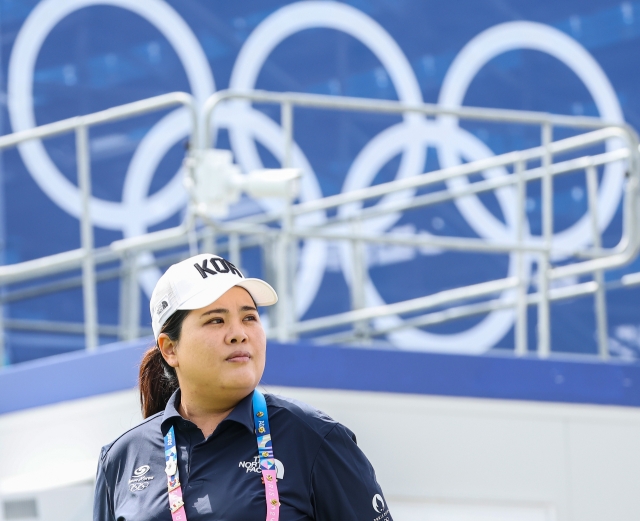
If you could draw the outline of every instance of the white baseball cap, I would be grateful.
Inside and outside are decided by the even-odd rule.
[[[214,302],[230,289],[235,286],[242,287],[250,293],[257,306],[267,306],[275,304],[278,299],[276,292],[270,285],[261,279],[253,278],[245,278],[239,270],[231,263],[220,256],[209,254],[199,254],[169,267],[159,280],[154,289],[150,302],[150,310],[154,335],[157,340],[163,325],[176,310],[190,310],[202,308]]]

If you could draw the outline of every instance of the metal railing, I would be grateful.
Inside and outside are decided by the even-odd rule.
[[[515,310],[515,354],[521,356],[527,353],[527,310],[530,305],[538,306],[538,356],[547,357],[551,352],[550,301],[595,294],[599,356],[608,358],[604,271],[624,265],[634,258],[639,248],[638,203],[640,160],[637,135],[630,126],[589,118],[507,110],[471,108],[450,109],[431,104],[407,105],[398,102],[290,93],[220,91],[211,97],[199,115],[189,94],[174,93],[45,126],[0,138],[0,149],[28,140],[76,130],[79,180],[83,196],[81,227],[83,248],[31,261],[0,267],[0,286],[82,268],[83,277],[42,286],[41,292],[82,283],[85,315],[83,329],[88,349],[96,348],[99,330],[131,339],[147,331],[140,328],[139,306],[131,305],[118,327],[97,325],[96,266],[120,260],[120,267],[98,272],[98,278],[121,277],[121,302],[138,293],[139,271],[167,261],[160,258],[144,267],[138,261],[139,254],[183,246],[209,251],[225,249],[232,262],[239,262],[243,248],[262,247],[268,273],[273,273],[280,299],[269,334],[285,342],[302,334],[313,334],[352,325],[351,330],[335,332],[316,339],[323,343],[363,341],[409,327],[423,327],[502,309]],[[214,220],[199,214],[195,204],[191,204],[185,222],[179,227],[117,241],[104,248],[94,249],[89,205],[90,185],[87,127],[182,103],[190,109],[193,124],[192,149],[209,148],[217,109],[223,104],[246,104],[252,102],[280,104],[283,133],[283,168],[294,166],[293,114],[297,107],[441,118],[443,124],[457,124],[457,119],[534,125],[540,127],[542,146],[500,155],[307,202],[286,201],[282,210],[231,221]],[[415,299],[374,307],[366,307],[365,289],[368,279],[366,244],[400,245],[458,251],[512,254],[516,257],[516,275],[449,290]],[[504,241],[459,237],[366,233],[367,221],[381,216],[442,203],[508,188],[516,199],[517,216],[513,235]],[[311,239],[348,242],[351,261],[351,311],[304,321],[295,320],[293,280],[297,269],[297,241]],[[592,237],[591,248],[565,249],[553,244],[553,179],[560,175],[585,171]],[[627,177],[624,189],[622,239],[614,248],[602,248],[598,220],[598,166],[624,161]],[[433,191],[407,199],[355,210],[354,204],[478,174],[497,167],[511,168],[512,174],[473,182],[461,187]],[[531,236],[526,233],[526,184],[537,180],[542,184],[542,236]],[[613,141],[618,145],[604,152],[555,162],[553,157]],[[315,226],[300,225],[301,216],[337,208],[336,215]],[[537,258],[538,291],[530,294],[525,270],[530,255]],[[553,130],[558,127],[581,129],[586,133],[553,142]],[[376,324],[377,318],[425,312],[392,326]],[[593,280],[552,289],[553,280],[589,275]],[[553,266],[553,254],[579,259],[567,265]],[[464,301],[481,299],[505,292],[506,296],[470,303]],[[78,324],[62,324],[62,329],[78,331]],[[46,330],[56,325],[33,324],[34,329]],[[640,277],[627,276],[627,284],[640,283]],[[28,328],[28,323],[4,324],[11,327]],[[38,293],[38,288],[24,291],[27,297]]]
[[[0,286],[81,268],[82,278],[84,321],[83,329],[85,337],[86,348],[91,351],[98,346],[98,326],[96,280],[95,268],[97,261],[117,260],[116,256],[103,251],[95,251],[94,244],[93,223],[91,219],[91,175],[89,141],[89,129],[94,126],[169,108],[178,105],[186,107],[190,113],[194,138],[197,139],[198,125],[198,116],[193,97],[187,93],[175,92],[139,101],[83,116],[79,116],[44,125],[31,129],[0,137],[0,151],[34,139],[48,138],[75,131],[76,156],[78,183],[81,199],[81,214],[80,221],[81,249],[74,250],[30,261],[0,267]],[[22,324],[24,329],[29,324]]]
[[[639,164],[638,137],[631,127],[594,118],[566,116],[508,110],[472,108],[451,109],[432,104],[408,105],[397,102],[287,93],[222,91],[212,96],[204,106],[204,146],[209,146],[212,114],[221,103],[232,100],[280,104],[284,141],[283,167],[291,166],[291,152],[293,145],[293,107],[444,117],[541,126],[541,147],[513,152],[418,176],[296,205],[289,204],[282,215],[270,215],[256,219],[246,226],[217,225],[218,230],[233,233],[269,235],[270,229],[255,227],[279,219],[276,287],[286,303],[279,308],[277,324],[278,339],[285,341],[296,335],[349,324],[357,325],[353,334],[340,333],[324,341],[345,341],[386,334],[400,327],[426,326],[449,320],[511,307],[517,309],[515,353],[523,356],[527,351],[527,306],[534,303],[538,306],[538,355],[546,358],[550,353],[550,300],[595,293],[599,353],[602,358],[608,358],[603,270],[620,266],[632,260],[638,249],[638,220],[637,211]],[[349,241],[352,245],[353,272],[352,301],[362,307],[367,263],[362,254],[362,243],[386,243],[464,251],[517,253],[518,276],[447,291],[413,300],[372,308],[356,309],[346,313],[295,323],[292,310],[291,275],[295,273],[287,250],[291,241],[306,238]],[[349,223],[351,228],[361,229],[367,220],[381,215],[430,205],[514,185],[517,189],[517,234],[514,242],[501,244],[478,239],[394,236],[390,234],[379,236],[335,229],[337,225]],[[564,251],[565,256],[595,257],[589,260],[559,267],[551,266],[553,226],[553,177],[580,170],[586,172],[594,248],[589,251]],[[294,219],[304,214],[334,208],[485,171],[490,168],[513,166],[513,175],[473,183],[464,189],[446,190],[416,197],[409,201],[360,211],[356,214],[334,219],[314,229],[296,229]],[[626,160],[628,179],[625,189],[623,236],[617,248],[602,250],[597,213],[597,166]],[[442,311],[404,321],[403,325],[376,331],[362,330],[363,322],[391,315],[414,312],[503,291],[510,288],[517,289],[517,297],[512,303],[500,300]],[[534,180],[542,181],[542,241],[524,240],[525,184]],[[618,137],[624,144],[621,149],[553,164],[553,156],[588,147]],[[530,296],[522,271],[526,252],[538,255],[539,293]],[[553,291],[549,288],[551,280],[593,273],[595,281]],[[555,126],[592,130],[585,134],[555,142],[551,139]],[[542,166],[527,170],[527,163],[541,159]]]

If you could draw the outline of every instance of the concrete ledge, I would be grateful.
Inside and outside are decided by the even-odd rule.
[[[509,356],[472,356],[340,347],[317,347],[307,343],[281,344],[270,342],[263,382],[268,385],[325,389],[338,389],[469,397],[612,405],[640,407],[640,364],[604,363],[589,361],[543,360],[532,358],[516,359]],[[151,338],[106,346],[92,353],[77,352],[11,366],[0,371],[0,414],[54,403],[133,388],[137,381],[138,365],[143,353],[152,343]]]

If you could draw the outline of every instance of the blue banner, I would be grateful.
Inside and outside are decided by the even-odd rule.
[[[632,62],[640,50],[640,2],[584,1],[495,2],[467,0],[451,3],[417,0],[354,0],[350,2],[229,2],[197,0],[0,0],[2,48],[2,134],[8,133],[173,91],[190,91],[200,103],[217,90],[255,88],[443,104],[544,111],[560,114],[599,116],[640,128],[639,74]],[[540,129],[527,126],[461,122],[454,134],[444,134],[436,121],[423,118],[417,127],[396,116],[296,109],[294,161],[304,169],[303,201],[540,144]],[[91,128],[92,212],[97,245],[178,224],[187,203],[180,172],[190,129],[182,111],[169,110]],[[77,187],[74,135],[70,134],[41,141],[31,141],[2,153],[2,259],[7,265],[80,247],[80,199]],[[431,248],[376,246],[366,250],[371,282],[367,288],[368,305],[390,303],[506,276],[516,268],[509,256],[441,251]],[[369,231],[498,239],[511,230],[515,199],[497,193],[394,215],[368,224]],[[503,310],[427,328],[398,331],[383,341],[398,348],[479,355],[493,349],[513,349],[514,312]],[[349,252],[339,245],[310,241],[302,244],[296,285],[297,315],[301,320],[349,309]],[[217,115],[217,146],[231,149],[242,170],[277,166],[283,154],[279,110],[257,104],[249,111],[226,110]],[[640,261],[606,274],[610,349],[615,356],[630,360],[640,356],[640,295],[638,289],[622,288],[618,282],[623,274],[640,271]],[[561,177],[554,184],[554,240],[572,246],[590,245],[584,172]],[[597,353],[593,296],[552,304],[552,345],[554,352]],[[5,305],[4,313],[9,318],[82,322],[82,293],[78,287]],[[11,331],[6,336],[10,363],[84,347],[83,336]],[[600,172],[599,208],[604,246],[613,246],[621,239],[623,171],[614,165]],[[99,283],[100,323],[118,324],[119,287],[116,280]],[[541,234],[540,185],[532,182],[527,190],[527,217],[531,235]],[[144,322],[148,327],[148,296],[158,275],[150,271],[140,279]],[[232,208],[232,217],[269,209],[245,198]],[[249,275],[263,276],[258,254],[249,251],[242,262]],[[529,309],[529,348],[536,348],[536,311]],[[531,292],[535,290],[536,266],[530,265]],[[323,213],[309,217],[319,223],[328,216]],[[385,324],[396,325],[401,319],[392,317]],[[14,285],[7,294],[29,286]],[[571,134],[559,129],[556,138]]]

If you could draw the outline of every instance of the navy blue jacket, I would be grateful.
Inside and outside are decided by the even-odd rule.
[[[252,414],[252,394],[243,399],[207,439],[193,423],[182,418],[175,408],[179,397],[178,390],[169,401],[164,411],[150,417],[102,449],[98,468],[94,507],[94,521],[171,521],[165,471],[163,436],[173,423],[176,435],[179,461],[179,473],[188,521],[264,521],[266,514],[265,494],[258,462],[257,446]],[[371,465],[356,443],[355,435],[344,426],[305,404],[283,397],[265,394],[278,473],[281,521],[307,520],[330,521],[392,521]]]

